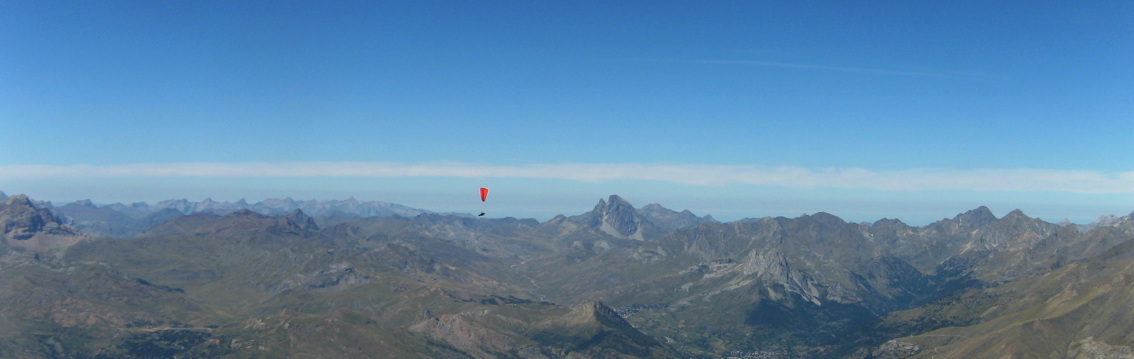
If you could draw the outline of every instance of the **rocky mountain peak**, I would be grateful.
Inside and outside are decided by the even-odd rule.
[[[592,228],[598,229],[606,233],[617,237],[632,238],[642,240],[640,231],[641,219],[636,210],[629,202],[616,195],[610,195],[607,201],[601,199],[592,211],[588,225]]]
[[[971,228],[978,228],[997,220],[997,219],[990,209],[985,206],[981,206],[975,209],[967,211],[954,217],[953,220],[957,222],[961,226]]]
[[[300,209],[296,209],[294,212],[284,217],[284,224],[289,227],[304,230],[317,230],[318,228],[314,220]]]
[[[19,205],[30,206],[34,206],[30,200],[26,195],[22,194],[18,194],[14,196],[7,197],[3,203],[6,206]]]
[[[4,200],[8,197],[7,196],[3,191],[0,191],[0,201]]]
[[[8,238],[18,240],[27,240],[40,233],[59,235],[78,235],[75,231],[68,227],[64,226],[61,222],[53,213],[46,209],[37,207],[26,195],[19,194],[8,198],[0,203],[0,231]]]
[[[605,200],[600,198],[599,202],[596,205],[592,211],[592,212],[599,213],[604,212],[607,207],[607,204]]]
[[[1020,209],[1015,209],[1004,216],[1002,219],[1007,220],[1029,220],[1032,218],[1028,216]]]
[[[1103,227],[1110,226],[1120,221],[1120,217],[1113,214],[1109,215],[1100,216],[1093,224],[1096,227],[1102,226]]]
[[[75,205],[85,207],[96,207],[90,199],[83,199],[85,200],[81,200],[74,202]]]
[[[835,215],[825,212],[817,212],[810,216],[811,220],[821,223],[831,225],[843,225],[847,222]]]
[[[871,225],[874,226],[878,226],[899,227],[908,227],[908,225],[903,222],[899,219],[895,218],[896,219],[885,218],[878,220]]]

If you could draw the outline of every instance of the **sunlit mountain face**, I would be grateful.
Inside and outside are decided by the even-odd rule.
[[[73,204],[57,207],[16,194],[0,203],[0,322],[0,356],[26,358],[221,357],[684,358],[924,357],[943,354],[961,357],[1020,356],[1123,357],[1131,354],[1129,311],[1134,310],[1134,219],[1109,215],[1090,225],[1052,224],[1015,211],[998,218],[983,206],[921,227],[890,219],[853,224],[825,212],[794,217],[764,217],[726,223],[653,204],[638,208],[618,195],[599,200],[592,211],[545,221],[438,214],[421,209],[417,215],[375,211],[372,205],[319,202],[309,208],[339,208],[314,215],[298,204],[182,203],[178,206]],[[407,211],[407,207],[384,203],[377,207]]]

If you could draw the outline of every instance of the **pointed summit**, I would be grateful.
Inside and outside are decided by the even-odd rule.
[[[600,198],[599,202],[596,205],[592,211],[592,212],[597,213],[602,213],[607,206],[607,205],[606,201]]]
[[[981,206],[977,208],[958,215],[952,219],[961,226],[971,228],[978,228],[997,220],[997,219],[986,206]]]
[[[7,197],[7,195],[2,191],[0,191],[0,201],[2,201],[6,199]]]
[[[1028,216],[1020,209],[1015,209],[1004,216],[1002,219],[1006,220],[1010,219],[1015,220],[1029,220],[1032,218]]]
[[[642,235],[640,231],[641,219],[636,210],[630,203],[617,195],[611,195],[607,201],[600,200],[591,213],[591,217],[588,226],[602,231],[615,237],[628,238],[643,240]]]
[[[296,209],[294,212],[284,217],[284,224],[290,227],[303,230],[317,230],[318,228],[314,220],[300,209]]]

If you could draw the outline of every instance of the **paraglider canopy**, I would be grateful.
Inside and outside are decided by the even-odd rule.
[[[485,202],[489,191],[487,188],[481,187],[480,190],[480,197],[483,203],[484,202]],[[481,212],[478,216],[478,217],[485,216],[485,212]]]

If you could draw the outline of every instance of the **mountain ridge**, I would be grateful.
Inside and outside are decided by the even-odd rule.
[[[1128,324],[1114,313],[1134,310],[1134,304],[1122,299],[1133,265],[1134,222],[1128,215],[1087,232],[1033,218],[1018,209],[998,219],[984,206],[916,228],[893,218],[854,224],[828,212],[720,223],[657,220],[692,218],[654,204],[639,209],[618,195],[602,198],[591,211],[541,222],[532,219],[488,218],[424,213],[411,217],[315,217],[300,208],[288,213],[262,214],[250,209],[176,216],[128,240],[87,238],[56,249],[55,255],[5,246],[0,270],[0,357],[33,352],[32,357],[79,357],[78,353],[99,352],[118,357],[137,356],[160,346],[164,356],[367,357],[513,357],[532,358],[679,357],[904,357],[938,350],[982,356],[987,343],[1022,337],[1022,332],[1004,331],[997,322],[1049,325],[1023,314],[1028,302],[1046,305],[1062,321],[1077,328],[1085,321],[1121,327]],[[1052,342],[1120,354],[1133,344],[1104,330],[1089,338],[1050,330]],[[985,336],[979,342],[937,341],[939,335]],[[25,197],[10,209],[37,214],[35,202]],[[1114,310],[1097,310],[1098,304],[1063,306],[1064,303],[1104,303]],[[1114,296],[1091,292],[1091,288],[1113,288]],[[73,207],[98,208],[93,203],[79,202]],[[42,226],[28,233],[46,237]],[[47,302],[51,310],[34,307]]]

